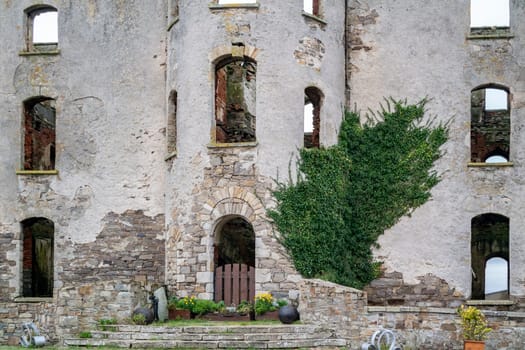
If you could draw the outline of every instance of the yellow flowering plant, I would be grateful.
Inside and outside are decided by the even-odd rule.
[[[486,319],[484,314],[480,310],[473,306],[469,306],[461,305],[457,310],[457,312],[460,317],[461,321],[461,325],[463,332],[463,338],[466,340],[471,340],[480,341],[484,340],[492,329],[488,327],[488,323]]]
[[[189,310],[191,311],[194,307],[196,303],[196,298],[193,296],[186,296],[184,297],[179,299],[176,304],[176,308],[179,309],[184,309]]]
[[[257,315],[261,315],[269,311],[274,311],[277,309],[276,308],[273,302],[274,302],[273,296],[269,293],[268,292],[264,292],[262,293],[258,293],[255,297],[255,311]]]

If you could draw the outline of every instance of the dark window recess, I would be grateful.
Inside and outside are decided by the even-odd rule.
[[[55,109],[55,100],[44,97],[38,97],[27,100],[24,104],[24,155],[23,164],[24,170],[51,170],[55,169]]]
[[[321,91],[315,87],[309,87],[305,89],[305,98],[304,121],[304,148],[320,148],[320,114],[323,95]]]
[[[177,142],[177,91],[172,91],[169,98],[168,105],[168,110],[167,133],[167,146],[168,156],[176,152]]]
[[[170,3],[170,16],[173,18],[175,18],[179,16],[179,0],[171,0]]]
[[[45,218],[32,218],[22,221],[23,259],[22,293],[24,297],[52,297],[53,293],[53,272],[54,268],[53,264],[54,242],[54,226],[53,222]]]
[[[510,144],[510,132],[511,124],[510,117],[509,96],[507,88],[492,86],[487,86],[478,89],[474,89],[471,94],[471,162],[489,162],[497,160],[505,162],[509,160]]]
[[[215,142],[220,143],[252,142],[256,140],[256,73],[257,65],[253,60],[246,59],[231,59],[217,66],[216,73],[215,112]]]
[[[320,8],[320,0],[304,0],[303,7],[304,11],[308,13],[317,17],[321,17]]]
[[[472,281],[472,293],[471,298],[475,300],[492,299],[508,299],[508,272],[507,279],[500,288],[492,289],[487,293],[485,292],[487,283],[494,285],[494,275],[486,275],[487,268],[487,263],[494,258],[500,258],[507,262],[509,261],[509,219],[502,215],[491,213],[475,216],[471,221],[471,259]]]

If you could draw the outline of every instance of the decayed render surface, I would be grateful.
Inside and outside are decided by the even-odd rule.
[[[210,1],[86,1],[52,0],[44,3],[58,10],[59,40],[57,54],[27,54],[24,11],[40,1],[0,1],[0,30],[4,49],[0,57],[0,183],[0,325],[0,339],[4,342],[16,332],[15,325],[24,317],[41,321],[54,336],[76,333],[102,317],[123,317],[151,290],[165,283],[171,293],[212,298],[217,231],[232,217],[241,217],[251,224],[255,237],[256,290],[292,297],[306,291],[264,212],[275,204],[270,193],[275,179],[287,180],[303,141],[303,111],[306,88],[313,87],[322,92],[320,144],[335,144],[344,105],[364,111],[377,108],[384,97],[407,98],[410,103],[429,96],[428,115],[450,125],[450,138],[435,169],[443,175],[430,200],[381,236],[375,255],[384,262],[384,276],[367,290],[370,300],[383,305],[389,299],[409,305],[452,306],[471,296],[471,219],[483,213],[496,213],[509,218],[510,299],[521,299],[525,295],[523,242],[522,161],[525,55],[522,49],[524,3],[520,0],[510,0],[510,36],[494,39],[469,38],[469,0],[424,1],[321,0],[322,20],[302,14],[302,4],[268,0],[247,6],[222,6]],[[470,167],[470,117],[471,90],[488,83],[508,87],[510,99],[510,167]],[[256,67],[256,77],[246,91],[256,91],[248,109],[256,138],[242,144],[226,144],[216,137],[216,67],[240,57]],[[13,303],[21,294],[23,239],[21,224],[27,218],[47,218],[54,223],[53,296],[35,304]],[[56,174],[37,175],[16,174],[22,167],[24,100],[43,96],[53,99],[56,110]],[[388,291],[386,299],[376,291]],[[168,126],[176,113],[175,125]]]

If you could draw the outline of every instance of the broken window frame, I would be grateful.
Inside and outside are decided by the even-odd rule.
[[[51,174],[56,173],[56,114],[55,99],[43,96],[37,96],[25,100],[23,104],[23,124],[22,143],[23,147],[22,160],[22,171],[16,172],[22,174],[25,172],[33,174]],[[52,110],[52,120],[43,116],[36,120],[35,115],[35,107],[44,103],[49,103],[48,108]],[[47,137],[48,142],[40,142],[43,144],[36,144],[35,131],[41,135],[40,139],[45,139]],[[41,156],[37,158],[35,154]]]
[[[36,298],[49,298],[53,297],[54,280],[54,251],[55,231],[53,221],[43,217],[32,217],[24,220],[20,223],[22,233],[21,238],[22,251],[21,258],[21,268],[20,295],[23,297]],[[46,267],[43,260],[47,261]],[[42,249],[48,249],[45,253]],[[35,234],[37,230],[41,231]]]
[[[324,99],[324,95],[321,90],[314,86],[310,86],[304,89],[305,101],[305,106],[308,104],[312,104],[312,131],[310,136],[306,131],[304,134],[304,142],[303,144],[304,148],[319,148],[321,144],[320,140],[321,122],[321,111],[322,103]]]
[[[477,87],[471,90],[470,103],[470,159],[469,166],[511,166],[512,162],[510,161],[511,135],[511,94],[509,88],[505,86],[497,84],[486,84]],[[507,105],[506,109],[495,110],[486,108],[486,93],[487,89],[492,89],[504,91],[507,97]],[[475,130],[485,128],[491,118],[493,119],[498,118],[498,114],[502,114],[508,121],[505,125],[502,121],[504,128],[488,130],[484,133]],[[495,156],[500,156],[506,159],[506,162],[487,162],[488,159]],[[502,137],[508,142],[491,142],[488,147],[486,145],[489,140]],[[480,105],[474,103],[476,96],[481,91],[483,91],[483,97],[480,97]]]
[[[39,4],[28,8],[24,11],[25,13],[25,46],[26,52],[30,53],[51,54],[58,54],[58,11],[56,8],[49,5],[43,5]],[[53,12],[57,14],[56,22],[57,37],[57,41],[53,42],[39,42],[35,43],[34,40],[35,22],[35,18],[40,15],[49,12]]]
[[[236,56],[230,55],[218,61],[215,65],[214,72],[215,81],[214,90],[214,115],[212,135],[212,146],[228,147],[231,146],[252,146],[257,144],[256,130],[256,104],[257,100],[256,93],[257,62],[253,59],[247,56]],[[236,113],[238,117],[238,112],[244,109],[246,114],[251,116],[252,119],[248,121],[250,125],[246,129],[247,136],[240,136],[241,140],[235,140],[232,138],[240,138],[234,133],[230,133],[231,128],[229,121],[232,119],[227,112],[228,101],[227,86],[219,83],[219,72],[228,66],[238,64],[248,67],[253,67],[253,72],[249,71],[247,67],[243,72],[243,80],[242,84],[254,80],[253,86],[255,91],[253,100],[251,104],[252,109],[245,103],[246,99],[243,100],[243,104]],[[224,89],[223,103],[219,103],[219,97]],[[253,77],[249,79],[247,73]],[[253,110],[255,114],[250,114]],[[224,84],[228,83],[226,79]],[[235,105],[240,106],[237,102]]]
[[[507,301],[510,294],[510,247],[509,243],[510,233],[510,219],[504,215],[493,213],[486,213],[475,216],[471,220],[471,242],[470,246],[472,279],[471,284],[471,300],[486,300],[485,293],[485,288],[486,278],[485,274],[487,261],[492,258],[499,257],[507,261],[508,272],[507,277]],[[498,232],[497,229],[501,229],[502,225],[505,232]],[[500,249],[493,249],[497,247]]]

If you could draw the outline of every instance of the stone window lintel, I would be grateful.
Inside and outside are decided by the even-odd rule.
[[[482,40],[503,39],[511,39],[515,37],[510,31],[510,27],[475,27],[470,29],[470,33],[466,36],[468,40]]]
[[[55,300],[51,297],[16,297],[14,300],[15,303],[51,303]]]
[[[303,11],[302,10],[302,15],[306,18],[319,22],[320,24],[327,25],[328,23],[328,22],[321,18],[310,13]]]
[[[168,161],[173,158],[177,157],[177,151],[173,151],[175,152],[172,152],[165,156],[164,160],[167,161]]]
[[[60,50],[58,49],[54,50],[44,51],[40,51],[36,50],[30,51],[23,50],[19,52],[19,56],[49,56],[60,55]]]
[[[514,165],[513,162],[503,162],[495,163],[477,162],[469,162],[467,166],[470,167],[474,168],[493,167],[511,167]]]
[[[240,3],[226,4],[210,3],[207,7],[211,10],[220,10],[236,8],[245,8],[250,9],[248,8],[257,9],[261,6],[260,5],[259,3]]]
[[[58,175],[58,170],[16,170],[16,175]]]
[[[174,17],[173,19],[168,26],[167,31],[169,32],[176,23],[178,23],[179,19],[179,16]]]
[[[258,143],[257,141],[252,141],[248,142],[243,142],[223,143],[211,143],[206,146],[210,149],[219,148],[227,148],[248,147],[255,147],[259,144]]]

